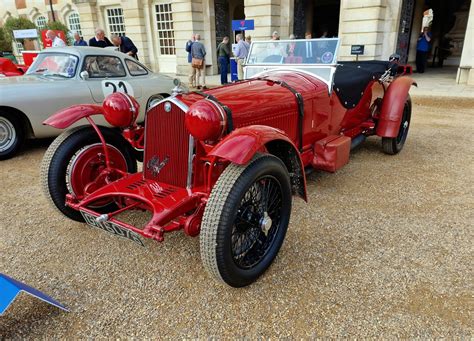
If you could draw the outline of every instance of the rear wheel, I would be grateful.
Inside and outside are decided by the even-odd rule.
[[[283,163],[276,157],[268,155],[255,158],[246,167],[233,164],[229,165],[221,175],[213,188],[208,202],[205,209],[201,227],[200,242],[201,256],[204,266],[212,276],[234,287],[240,287],[248,285],[255,281],[271,264],[279,251],[284,239],[290,219],[292,196],[289,175]]]
[[[392,155],[399,153],[402,150],[407,137],[411,118],[411,112],[412,106],[410,97],[408,97],[405,103],[404,107],[401,121],[398,134],[395,138],[382,137],[382,145],[384,153]]]
[[[82,215],[77,211],[65,205],[66,194],[72,194],[79,199],[101,187],[105,182],[97,181],[98,177],[105,168],[105,159],[102,146],[96,133],[91,126],[82,126],[65,131],[55,139],[46,152],[42,162],[41,171],[41,178],[43,190],[47,198],[58,210],[71,219],[78,221],[83,221]],[[125,140],[118,134],[108,129],[101,129],[106,141],[112,167],[130,173],[135,173],[137,169],[136,161],[130,148]],[[103,213],[110,211],[116,208],[113,202],[107,200],[94,203],[94,209]],[[107,181],[113,181],[117,179],[117,175],[111,174]]]
[[[25,130],[17,116],[9,112],[0,111],[0,160],[8,159],[14,156],[19,150],[24,142],[25,138]]]

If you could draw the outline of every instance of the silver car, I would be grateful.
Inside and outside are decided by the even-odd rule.
[[[57,111],[75,104],[90,103],[100,104],[106,96],[114,92],[124,92],[134,96],[140,105],[140,113],[138,121],[143,121],[146,109],[170,94],[173,87],[173,78],[155,73],[133,58],[116,50],[90,47],[47,48],[39,54],[24,76],[0,78],[0,160],[9,158],[17,153],[23,142],[28,138],[40,138],[58,136],[62,131],[41,124],[44,120]],[[102,116],[93,119],[99,124],[108,126]],[[82,125],[82,120],[75,125]]]

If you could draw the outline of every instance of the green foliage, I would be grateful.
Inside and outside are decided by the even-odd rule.
[[[55,30],[59,30],[64,32],[66,36],[68,46],[73,44],[73,38],[68,27],[64,24],[62,22],[56,21],[55,22],[49,21],[46,25],[45,29]]]
[[[4,26],[3,26],[5,33],[5,38],[7,42],[10,46],[8,50],[11,50],[11,45],[13,37],[13,30],[30,29],[35,29],[36,27],[34,23],[28,19],[22,17],[18,18],[10,17],[5,22]],[[19,39],[17,40],[23,43],[23,39]]]
[[[0,52],[11,52],[12,50],[12,41],[10,36],[8,32],[2,27],[0,27]]]

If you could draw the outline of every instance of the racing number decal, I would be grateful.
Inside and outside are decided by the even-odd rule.
[[[111,94],[116,92],[120,92],[128,94],[132,96],[134,95],[133,88],[129,82],[121,80],[103,80],[102,83],[102,89],[104,96],[105,97],[106,97]]]

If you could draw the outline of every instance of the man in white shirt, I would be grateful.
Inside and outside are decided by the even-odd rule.
[[[243,38],[242,34],[237,34],[236,38],[237,44],[235,51],[234,51],[238,66],[238,79],[241,80],[243,79],[243,66],[246,58],[247,58],[249,51],[250,45]]]
[[[52,47],[65,47],[66,45],[64,41],[53,31],[52,30],[48,30],[46,33],[46,37],[52,41]]]

